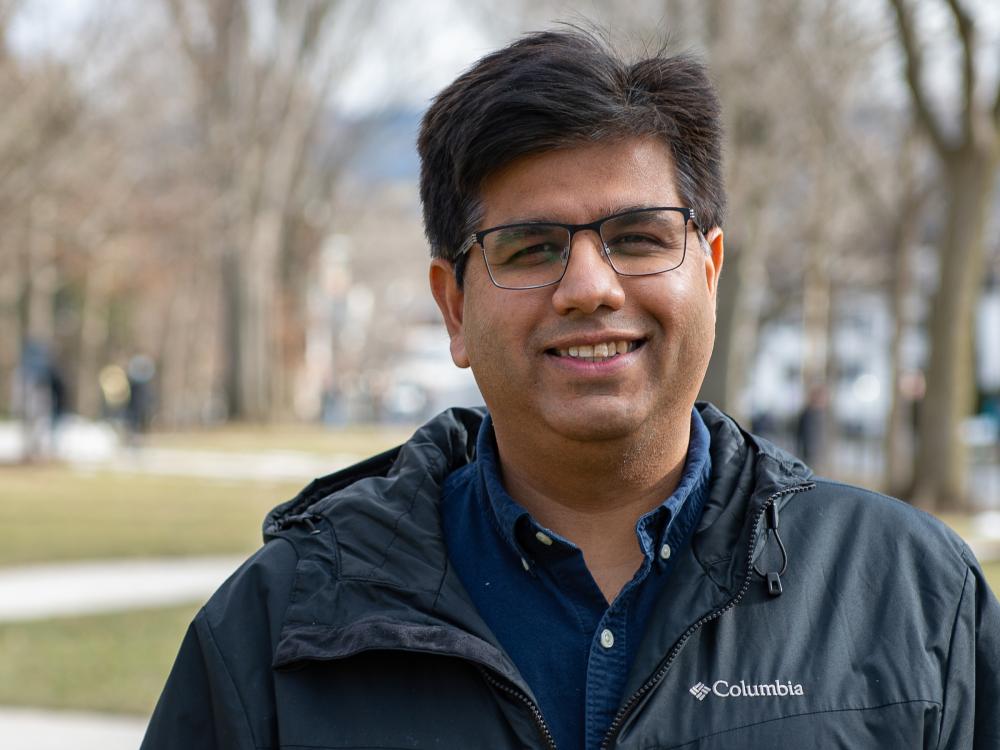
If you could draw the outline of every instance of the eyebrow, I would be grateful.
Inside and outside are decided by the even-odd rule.
[[[564,224],[570,224],[574,223],[559,220],[550,216],[540,215],[526,216],[515,217],[502,221],[498,225],[526,224],[541,223]],[[614,206],[606,205],[600,208],[600,211],[595,221],[606,217],[625,212],[649,209],[657,206],[650,204],[635,204],[631,205],[622,205]]]

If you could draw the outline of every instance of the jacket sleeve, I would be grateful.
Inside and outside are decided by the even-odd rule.
[[[969,567],[954,625],[946,679],[941,738],[939,744],[940,750],[994,750],[1000,747],[1000,603],[984,578],[982,570],[970,551],[965,550]]]
[[[293,545],[278,539],[269,542],[238,569],[207,602],[189,627],[163,691],[149,723],[141,750],[247,750],[276,744],[276,701],[272,665],[274,648],[280,633],[295,574],[297,558]]]
[[[253,750],[255,743],[238,692],[202,610],[189,627],[165,687],[151,718],[141,750],[214,750],[218,749]]]

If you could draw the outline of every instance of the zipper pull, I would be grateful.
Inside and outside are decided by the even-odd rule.
[[[766,578],[768,593],[772,596],[779,596],[783,591],[781,580],[778,572],[773,571],[766,574]]]
[[[782,557],[782,565],[780,571],[774,571],[762,572],[754,566],[755,572],[765,578],[768,594],[773,597],[779,596],[784,592],[780,576],[786,571],[788,562],[787,553],[778,531],[779,525],[779,515],[777,505],[773,502],[765,508],[765,543],[773,535],[774,539],[777,544]]]

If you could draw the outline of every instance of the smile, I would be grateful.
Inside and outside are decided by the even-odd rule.
[[[593,362],[605,361],[620,355],[635,351],[643,342],[639,340],[628,341],[620,340],[598,343],[599,344],[570,346],[566,348],[559,348],[551,350],[556,356],[587,360]]]

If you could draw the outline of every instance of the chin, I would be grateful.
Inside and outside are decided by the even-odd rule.
[[[577,409],[571,402],[570,408],[548,415],[545,420],[553,431],[568,439],[584,442],[619,440],[634,436],[642,427],[643,421],[638,409],[621,406],[597,408],[588,408],[581,403]]]

